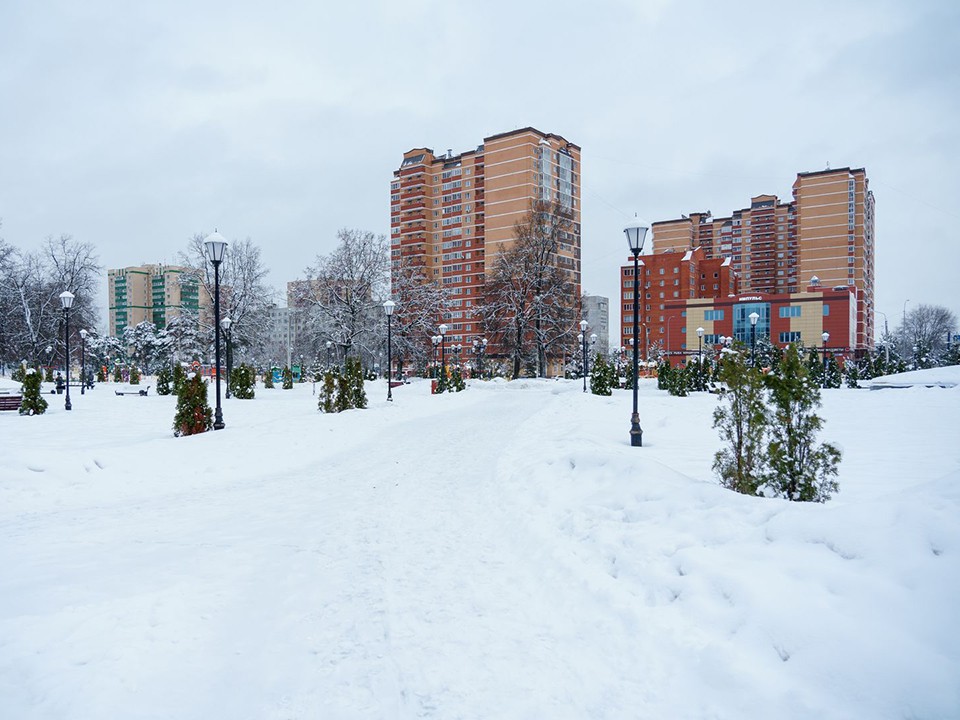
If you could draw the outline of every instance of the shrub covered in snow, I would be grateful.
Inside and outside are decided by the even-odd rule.
[[[181,386],[178,396],[177,407],[173,427],[175,436],[198,434],[213,429],[212,411],[207,400],[207,385],[202,376],[198,373],[187,379]]]
[[[48,406],[47,401],[43,398],[41,389],[42,375],[33,368],[24,369],[21,392],[22,394],[22,401],[18,412],[22,415],[36,415],[43,414]]]

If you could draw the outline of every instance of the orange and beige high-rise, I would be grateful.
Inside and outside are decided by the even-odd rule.
[[[403,268],[422,268],[427,279],[439,282],[451,297],[443,321],[448,325],[448,341],[462,345],[465,352],[482,333],[476,311],[483,297],[486,275],[491,272],[498,253],[513,241],[515,224],[522,221],[536,201],[556,202],[570,212],[573,230],[559,249],[559,262],[570,274],[578,301],[581,283],[580,248],[580,148],[562,137],[529,127],[488,137],[473,150],[437,155],[429,148],[418,148],[407,151],[391,182],[391,257],[394,276]]]
[[[798,174],[793,186],[793,202],[783,203],[774,195],[760,195],[752,198],[750,207],[735,211],[728,217],[712,217],[710,212],[696,213],[678,219],[653,223],[653,249],[655,253],[685,251],[698,247],[703,248],[706,258],[730,258],[733,271],[738,275],[741,291],[771,294],[788,294],[802,292],[815,276],[825,288],[854,287],[857,296],[855,347],[861,349],[873,346],[875,257],[874,200],[864,169],[839,168]]]

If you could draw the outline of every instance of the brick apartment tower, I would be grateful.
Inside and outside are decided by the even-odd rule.
[[[864,169],[839,168],[815,172],[799,173],[793,185],[793,202],[781,203],[775,195],[760,195],[752,198],[750,207],[732,212],[731,217],[713,218],[709,212],[691,214],[680,219],[653,223],[653,248],[655,253],[686,251],[700,246],[708,259],[729,257],[743,292],[786,294],[802,292],[816,275],[825,288],[851,286],[856,289],[856,349],[873,347],[875,258],[874,201]]]
[[[560,202],[571,210],[574,237],[560,249],[560,263],[572,276],[578,301],[581,287],[580,234],[581,191],[580,182],[580,147],[560,137],[530,127],[487,137],[475,150],[437,155],[429,148],[418,148],[407,151],[391,182],[391,259],[394,273],[401,267],[421,266],[429,279],[439,282],[451,295],[447,313],[436,321],[448,324],[447,341],[462,345],[465,359],[472,356],[472,339],[483,336],[476,308],[482,301],[487,272],[492,274],[498,253],[512,244],[515,224],[524,219],[534,201]],[[495,355],[498,349],[490,347],[487,354]]]

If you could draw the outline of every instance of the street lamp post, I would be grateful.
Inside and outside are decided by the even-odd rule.
[[[588,364],[587,345],[587,338],[586,331],[588,327],[588,322],[584,319],[579,322],[581,332],[577,337],[581,341],[582,347],[583,383],[583,392],[587,393],[587,376],[589,372]]]
[[[231,318],[226,317],[220,322],[225,334],[226,344],[226,389],[225,396],[228,400],[231,397],[230,382],[232,359],[232,343],[231,326],[233,322]]]
[[[760,316],[755,312],[753,312],[748,316],[751,324],[751,366],[755,367],[756,365],[755,349],[756,343],[756,326]]]
[[[215,353],[215,372],[216,404],[213,428],[218,431],[224,428],[221,404],[220,375],[220,302],[219,279],[219,267],[223,260],[228,244],[224,237],[216,231],[205,239],[204,244],[207,258],[212,264],[214,268],[214,303]]]
[[[446,378],[445,361],[445,336],[447,329],[447,324],[441,324],[438,329],[439,330],[441,357],[441,371],[444,382]]]
[[[388,333],[387,342],[387,353],[388,357],[387,366],[387,380],[388,387],[387,400],[392,402],[392,349],[391,345],[392,341],[391,332],[391,319],[396,305],[394,301],[389,299],[382,304],[387,318],[387,329]]]
[[[65,344],[66,360],[65,364],[66,384],[65,410],[69,411],[73,409],[70,398],[70,351],[69,338],[70,334],[69,329],[69,311],[73,303],[75,295],[65,290],[59,297],[61,302],[65,321]]]
[[[822,332],[821,338],[823,343],[822,352],[823,373],[822,384],[823,389],[827,387],[827,343],[830,336],[829,332]]]
[[[639,332],[639,256],[642,250],[648,226],[635,219],[623,229],[633,258],[633,318],[632,347],[633,351],[632,366],[632,409],[630,434],[631,446],[642,447],[642,430],[640,426],[638,410]]]
[[[703,379],[702,356],[702,339],[705,331],[703,327],[699,327],[695,330],[698,337],[698,362],[697,385],[697,390],[703,390]]]
[[[332,341],[328,340],[325,344],[326,344],[327,356],[327,370],[332,369],[332,345],[333,345]]]
[[[433,349],[431,359],[433,376],[437,379],[439,379],[439,373],[437,369],[439,344],[441,339],[439,335],[431,336],[431,341]]]
[[[88,332],[86,329],[81,329],[79,333],[81,337],[81,395],[85,394],[86,379],[85,366],[85,342]]]

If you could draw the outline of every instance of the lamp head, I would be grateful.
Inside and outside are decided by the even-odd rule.
[[[588,327],[588,322],[584,319],[582,319],[579,324],[580,326],[581,331],[585,333]]]
[[[624,230],[628,243],[631,252],[635,257],[639,255],[643,248],[646,235],[649,229],[648,225],[637,219],[635,219],[625,226]]]
[[[755,326],[756,325],[758,321],[760,316],[755,312],[753,312],[748,316],[750,321],[751,325]]]
[[[438,329],[441,337],[445,336],[447,329],[447,325],[445,324],[441,324]]]
[[[231,318],[226,317],[221,320],[221,325],[225,331],[229,331],[230,328],[233,322]]]
[[[72,293],[68,291],[63,291],[59,296],[63,310],[69,310],[73,303],[75,297]]]
[[[88,335],[88,331],[85,329],[81,329],[79,332],[80,336],[85,340],[86,339]]]
[[[396,303],[389,299],[383,303],[383,307],[386,315],[389,317],[393,314],[395,307]]]
[[[228,243],[224,237],[215,230],[212,234],[206,237],[204,241],[204,247],[207,259],[215,265],[219,265],[224,258]]]
[[[704,334],[704,328],[700,327],[696,328],[696,333],[698,337],[702,338]]]

